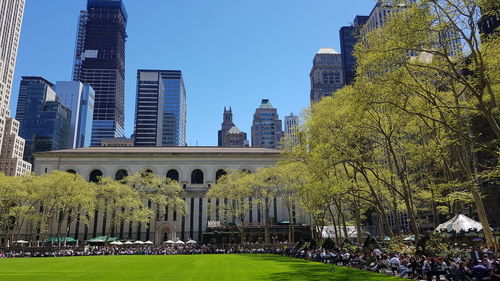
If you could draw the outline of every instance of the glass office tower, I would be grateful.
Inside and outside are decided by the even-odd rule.
[[[95,90],[95,101],[91,145],[100,147],[102,138],[124,137],[124,99],[125,77],[125,52],[127,13],[122,0],[87,0],[87,10],[81,11],[79,20],[75,52],[73,75],[73,80],[88,84]]]
[[[41,77],[23,77],[21,90],[19,95],[18,106],[25,110],[18,112],[15,118],[19,117],[22,121],[20,124],[20,136],[26,140],[24,155],[24,160],[32,163],[34,162],[33,153],[71,148],[70,127],[71,129],[71,110],[62,104],[53,89],[53,84]]]
[[[94,106],[95,92],[91,86],[83,84],[78,81],[58,81],[54,88],[58,97],[64,105],[71,109],[72,113],[71,122],[71,147],[74,148],[89,147],[91,143],[92,126]]]
[[[136,116],[135,117],[135,132],[134,134],[136,146],[186,146],[186,118],[187,114],[186,107],[186,92],[181,71],[173,70],[138,70],[137,81]]]

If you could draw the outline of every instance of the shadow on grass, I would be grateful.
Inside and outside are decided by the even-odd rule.
[[[350,281],[358,281],[362,280],[371,281],[389,281],[406,280],[399,278],[393,277],[381,274],[344,267],[335,266],[314,262],[274,255],[264,255],[256,256],[249,256],[249,259],[260,260],[264,260],[281,263],[285,263],[289,270],[288,272],[274,273],[269,274],[266,279],[273,280],[327,280]]]

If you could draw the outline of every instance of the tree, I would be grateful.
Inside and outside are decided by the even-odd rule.
[[[375,85],[379,89],[370,91],[377,106],[409,117],[417,121],[422,128],[439,133],[439,139],[433,140],[436,145],[441,146],[443,152],[448,154],[435,172],[447,175],[438,179],[438,183],[444,181],[457,180],[467,186],[475,204],[477,212],[484,229],[488,247],[494,247],[493,241],[480,193],[478,171],[482,169],[490,169],[498,164],[498,156],[480,167],[477,157],[478,150],[496,156],[500,136],[498,99],[500,94],[498,90],[498,50],[490,42],[498,42],[498,33],[491,36],[481,44],[476,24],[481,16],[481,11],[487,11],[494,1],[484,0],[459,1],[455,0],[423,0],[398,13],[393,14],[384,26],[371,32],[356,47],[358,86]],[[490,140],[485,141],[483,137],[484,131],[475,131],[472,120],[483,120],[491,134]],[[401,177],[406,168],[398,165],[393,153],[392,158],[395,170],[400,182],[404,186],[405,177]]]
[[[43,179],[43,184],[46,185],[48,191],[51,191],[46,196],[51,196],[56,200],[46,205],[53,205],[57,227],[56,235],[58,239],[59,247],[61,243],[62,226],[65,220],[67,226],[64,232],[66,238],[69,234],[69,227],[74,220],[78,218],[86,224],[88,224],[87,215],[95,209],[96,199],[96,192],[93,184],[86,181],[79,175],[60,171],[52,171],[51,173],[39,179]]]
[[[104,209],[113,214],[106,229],[106,236],[109,237],[113,228],[117,227],[122,221],[126,221],[142,223],[148,222],[152,214],[151,210],[147,208],[143,208],[144,206],[141,194],[139,191],[129,186],[113,180],[109,178],[102,178],[100,182],[96,184],[97,189],[98,207]]]
[[[251,198],[254,190],[252,188],[253,183],[252,179],[253,175],[245,171],[228,171],[228,173],[220,178],[217,183],[210,188],[206,195],[209,198],[225,198],[224,203],[220,204],[219,208],[223,209],[226,216],[232,218],[240,234],[240,238],[242,243],[244,242],[245,220],[244,219],[246,215],[252,209],[248,199]]]
[[[126,177],[121,181],[124,183],[138,191],[139,191],[144,201],[152,203],[152,210],[156,207],[157,210],[167,207],[170,209],[175,211],[182,215],[185,215],[187,211],[186,203],[181,197],[182,189],[178,182],[167,178],[159,177],[152,173],[142,169],[140,172],[134,175]]]

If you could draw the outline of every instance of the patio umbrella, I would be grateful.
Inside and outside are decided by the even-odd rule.
[[[19,244],[27,244],[30,242],[23,240],[17,240],[16,243]]]
[[[197,242],[193,240],[190,240],[185,243],[187,244],[196,244]]]
[[[123,245],[123,243],[119,241],[114,241],[109,244],[113,245]]]
[[[174,243],[176,244],[184,244],[186,243],[181,240],[179,240]]]
[[[144,242],[144,244],[150,245],[155,244],[153,242],[148,240],[149,241]]]
[[[117,241],[119,239],[115,237],[102,236],[98,236],[91,239],[87,240],[87,242],[92,243],[96,243],[109,242]]]
[[[415,241],[415,235],[411,235],[403,239],[403,241]]]
[[[163,243],[164,244],[175,244],[175,242],[171,240],[168,240]]]
[[[126,245],[131,245],[134,243],[130,241],[127,241],[123,243]]]
[[[145,242],[141,241],[138,240],[133,243],[135,244],[139,244],[140,245],[145,244],[143,243]]]

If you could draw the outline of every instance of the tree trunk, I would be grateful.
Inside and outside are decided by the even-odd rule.
[[[335,216],[330,206],[328,207],[329,211],[332,221],[334,229],[335,242],[338,244],[339,242],[339,240],[337,228],[337,224],[335,218]]]

